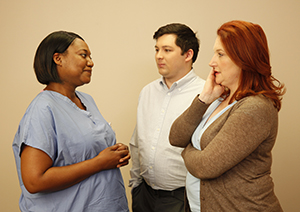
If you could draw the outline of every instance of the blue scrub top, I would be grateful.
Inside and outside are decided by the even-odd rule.
[[[53,91],[43,91],[32,101],[21,121],[13,143],[13,149],[22,193],[19,202],[21,211],[79,211],[92,212],[97,211],[122,212],[129,211],[123,180],[119,169],[113,169],[102,171],[69,188],[60,191],[49,193],[42,193],[30,194],[23,185],[21,174],[20,163],[21,146],[24,144],[44,151],[53,161],[53,166],[57,167],[69,165],[93,158],[106,148],[116,143],[115,134],[110,126],[102,116],[91,96],[81,92],[76,91],[77,95],[86,108],[86,110],[82,110],[75,105],[69,98]]]

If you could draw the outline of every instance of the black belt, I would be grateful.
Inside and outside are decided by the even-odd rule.
[[[164,190],[157,190],[153,189],[154,192],[157,196],[162,197],[166,197],[171,196],[175,197],[179,196],[184,195],[184,192],[185,188],[183,187],[170,191]]]
[[[185,187],[181,187],[177,189],[171,191],[163,190],[156,190],[154,189],[145,182],[145,180],[143,180],[143,182],[146,186],[147,188],[148,186],[148,190],[150,190],[156,195],[160,197],[166,197],[170,196],[175,197],[179,197],[184,196],[184,193]]]

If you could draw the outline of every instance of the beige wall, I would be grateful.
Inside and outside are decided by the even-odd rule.
[[[178,0],[113,0],[109,1],[93,0],[88,1],[70,0],[26,0],[13,0],[7,1],[1,0],[0,7],[1,32],[0,47],[1,74],[0,72],[1,104],[0,120],[1,136],[0,161],[1,165],[0,184],[0,211],[18,212],[18,201],[20,193],[11,145],[19,122],[30,102],[43,87],[36,80],[32,68],[33,56],[39,42],[49,33],[55,30],[67,30],[76,32],[83,36],[89,45],[95,64],[92,82],[78,89],[92,95],[106,120],[112,123],[119,142],[128,143],[135,125],[136,111],[138,95],[142,87],[159,76],[154,61],[154,42],[152,38],[153,32],[162,25],[172,22],[179,22],[187,24],[197,32],[201,42],[201,51],[195,66],[196,72],[205,79],[210,69],[208,63],[211,58],[216,29],[224,22],[234,19],[241,19],[261,24],[267,34],[271,55],[271,61],[274,75],[286,84],[288,91],[284,98],[283,107],[280,113],[280,125],[278,137],[273,153],[274,159],[272,174],[275,184],[275,190],[285,211],[293,212],[300,211],[300,171],[299,167],[300,131],[299,126],[300,116],[299,109],[295,107],[300,104],[298,81],[300,77],[299,65],[300,49],[299,40],[300,0],[253,0],[249,1],[233,0],[224,1]],[[131,198],[128,186],[130,165],[121,169],[126,185],[129,202]]]

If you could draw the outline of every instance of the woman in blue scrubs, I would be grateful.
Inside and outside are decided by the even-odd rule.
[[[90,50],[83,38],[72,32],[58,31],[50,34],[41,42],[36,52],[34,63],[35,74],[39,82],[46,85],[45,89],[35,97],[27,109],[21,121],[13,143],[13,149],[21,188],[22,192],[19,203],[21,211],[78,211],[93,212],[98,211],[121,212],[129,211],[122,177],[119,168],[129,163],[130,155],[127,145],[117,144],[114,132],[99,111],[92,97],[82,92],[76,91],[77,87],[89,83],[91,79],[93,63]]]

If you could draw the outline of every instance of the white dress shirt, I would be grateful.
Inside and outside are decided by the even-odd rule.
[[[174,120],[189,107],[196,95],[202,92],[205,81],[199,77],[191,70],[188,74],[173,84],[169,90],[162,78],[154,81],[144,87],[140,93],[137,111],[137,123],[134,132],[130,141],[130,146],[132,162],[130,185],[133,188],[139,185],[143,178],[153,189],[172,190],[185,186],[185,181],[187,172],[181,154],[183,148],[175,147],[171,146],[169,142],[169,130]]]

